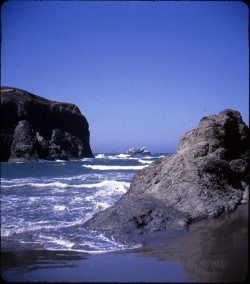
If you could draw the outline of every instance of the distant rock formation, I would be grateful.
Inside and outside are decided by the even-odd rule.
[[[247,202],[248,198],[249,176],[249,129],[243,121],[239,112],[227,109],[217,115],[213,115],[202,118],[198,127],[185,133],[181,138],[176,154],[166,156],[154,162],[140,171],[134,176],[129,190],[115,205],[97,214],[91,219],[85,223],[85,227],[103,232],[120,238],[127,234],[139,234],[173,228],[184,228],[194,221],[206,218],[216,217],[220,215],[234,210],[239,204]]]
[[[33,161],[38,161],[39,159],[52,160],[60,159],[63,160],[68,160],[76,158],[93,157],[89,142],[89,126],[86,119],[81,113],[79,109],[76,105],[51,101],[35,95],[23,90],[9,87],[1,87],[1,133],[0,140],[1,146],[0,161],[20,162]]]
[[[142,147],[140,148],[130,148],[127,152],[127,154],[146,154],[151,155],[151,153],[145,148],[147,147]]]

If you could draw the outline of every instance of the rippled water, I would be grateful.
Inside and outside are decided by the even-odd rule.
[[[16,164],[6,163],[1,163],[1,244],[2,250],[30,249],[63,250],[96,253],[139,247],[137,243],[123,244],[119,243],[113,239],[109,239],[97,232],[85,230],[79,226],[89,219],[97,212],[105,209],[114,204],[128,189],[133,175],[138,171],[163,155],[161,154],[146,156],[133,156],[125,154],[99,154],[94,158],[90,158],[74,161],[58,161],[54,162],[42,161],[35,163],[20,163]]]

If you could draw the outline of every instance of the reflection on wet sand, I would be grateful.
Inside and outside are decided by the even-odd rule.
[[[139,249],[97,256],[83,253],[66,251],[58,251],[30,250],[1,252],[1,269],[2,275],[11,280],[34,281],[51,281],[59,279],[74,281],[93,281],[106,280],[110,282],[122,279],[126,282],[130,281],[135,282],[154,281],[159,282],[176,281],[207,282],[205,283],[238,282],[244,280],[248,272],[248,205],[242,205],[234,212],[226,216],[215,219],[205,220],[192,224],[188,231],[178,230],[171,230],[137,237],[144,245]]]
[[[240,205],[236,211],[226,216],[215,219],[203,220],[193,224],[187,232],[172,232],[159,233],[157,246],[151,247],[150,241],[146,240],[145,245],[141,251],[142,256],[153,256],[165,261],[179,261],[182,265],[184,270],[189,276],[191,281],[206,282],[237,282],[242,281],[247,277],[248,271],[248,205]]]
[[[17,272],[19,271],[22,273],[34,271],[38,269],[55,268],[66,268],[64,267],[71,268],[80,266],[76,264],[75,260],[81,260],[87,258],[87,254],[80,253],[72,252],[57,251],[33,250],[19,250],[21,251],[5,252],[1,252],[1,271],[3,271],[14,268]]]

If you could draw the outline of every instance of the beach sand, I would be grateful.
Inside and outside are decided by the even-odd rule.
[[[248,274],[248,205],[240,205],[236,211],[226,216],[222,216],[216,219],[204,220],[192,224],[187,231],[172,230],[140,236],[135,239],[143,244],[142,248],[130,250],[92,255],[77,252],[57,251],[6,251],[1,253],[1,277],[7,282],[64,282],[148,282],[152,283],[167,282],[205,282],[209,283],[238,282],[245,280]]]

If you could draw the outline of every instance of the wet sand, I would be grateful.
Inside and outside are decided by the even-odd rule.
[[[5,281],[14,282],[110,282],[181,282],[232,283],[244,281],[248,274],[248,205],[241,205],[234,213],[214,219],[205,220],[192,224],[187,231],[172,230],[139,237],[137,239],[144,244],[140,249],[95,255],[84,254],[76,252],[50,251],[8,251],[1,253],[1,276]]]

